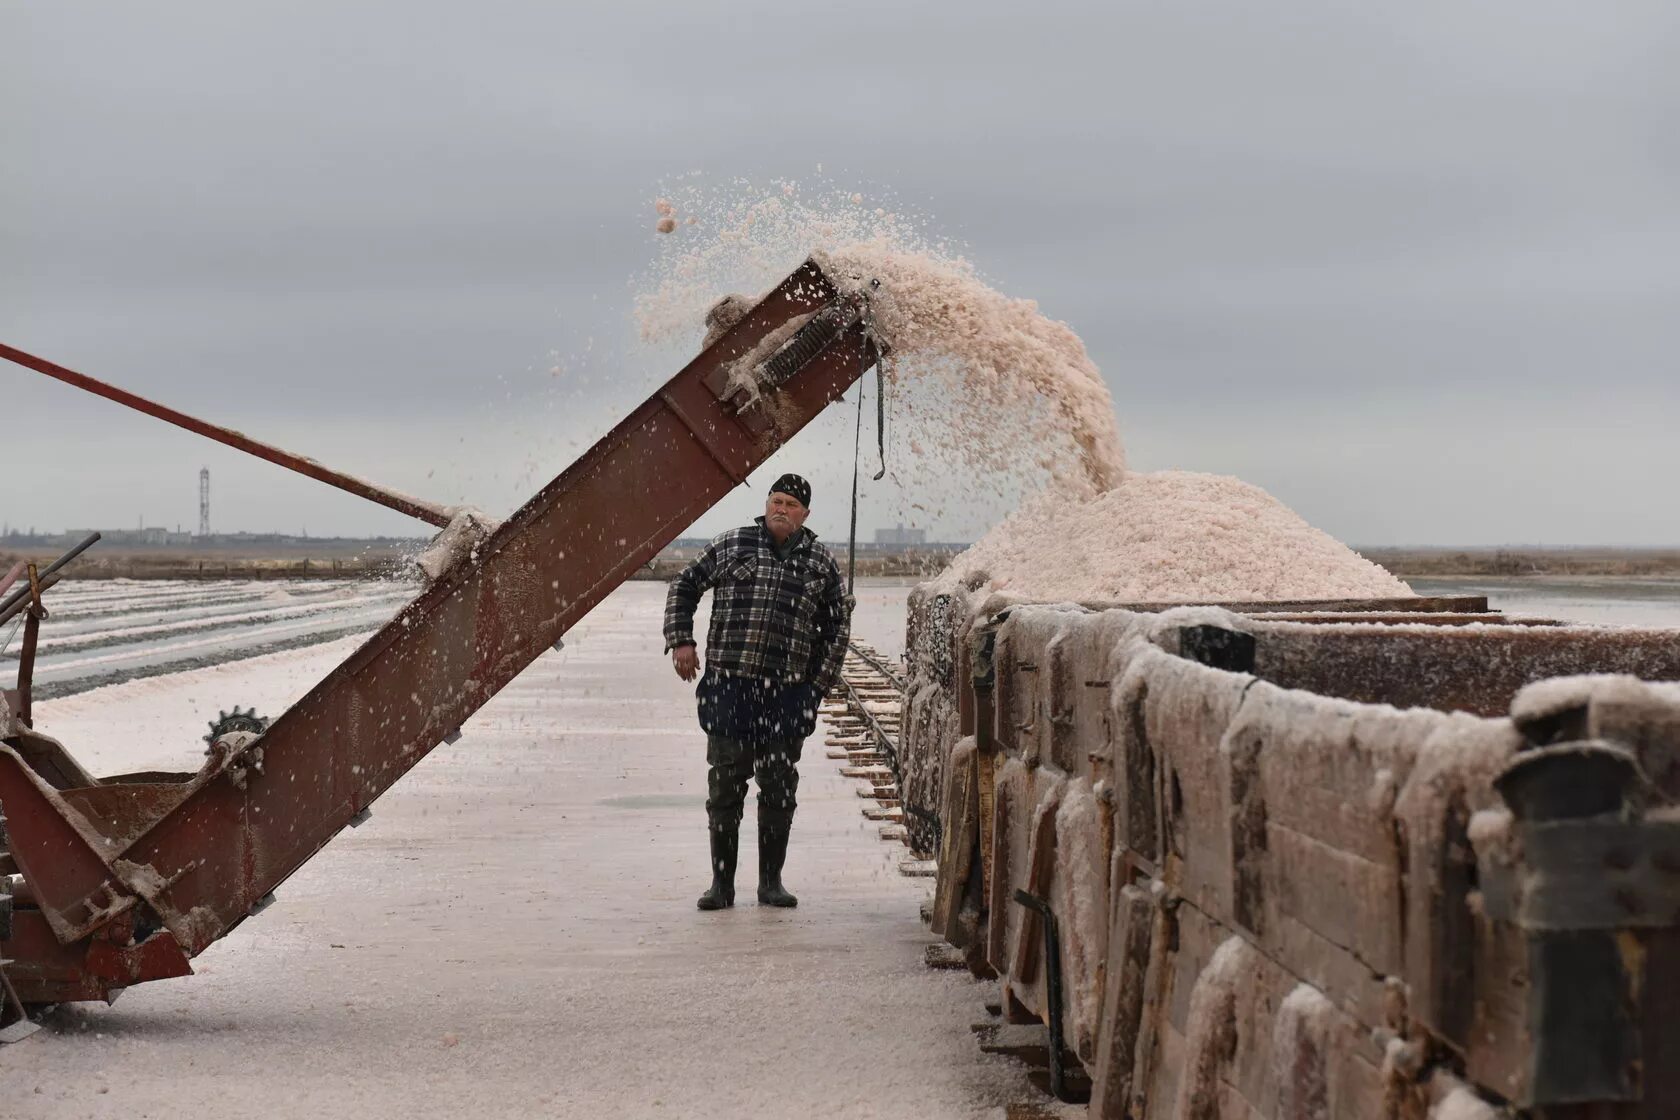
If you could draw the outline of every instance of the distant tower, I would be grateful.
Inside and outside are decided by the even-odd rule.
[[[207,467],[203,467],[199,475],[199,535],[206,538],[210,533],[210,473]]]

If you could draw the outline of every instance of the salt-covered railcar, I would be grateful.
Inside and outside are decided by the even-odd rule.
[[[1680,1112],[1680,683],[1680,639],[1680,631],[1576,627],[1502,617],[1477,600],[1258,604],[1037,604],[959,586],[926,584],[911,595],[902,763],[908,821],[937,821],[915,838],[940,857],[932,924],[980,974],[997,976],[1001,1019],[1052,1027],[1049,1059],[1068,1098],[1088,1092],[1092,1117],[1672,1117]]]

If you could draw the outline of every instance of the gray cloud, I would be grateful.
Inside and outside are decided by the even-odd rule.
[[[1680,148],[1675,140],[1677,13],[1667,4],[1287,5],[848,4],[845,8],[369,4],[9,6],[0,16],[10,58],[0,89],[0,339],[409,490],[510,509],[672,370],[632,345],[627,282],[654,254],[649,205],[664,177],[698,168],[714,177],[828,174],[933,214],[1001,287],[1074,324],[1111,382],[1136,466],[1229,470],[1264,485],[1330,531],[1361,541],[1674,542],[1680,506],[1667,497],[1680,457],[1667,428],[1680,411],[1672,309],[1680,299]],[[193,521],[197,466],[212,465],[221,528],[309,527],[311,532],[407,531],[409,523],[10,367],[0,374],[2,518],[48,525]],[[851,426],[838,416],[786,454],[834,492],[845,489]],[[915,496],[877,488],[865,525],[904,518]],[[972,533],[997,512],[980,502],[933,527]],[[825,502],[813,523],[828,536],[844,531],[843,510]],[[751,509],[744,494],[701,527]]]

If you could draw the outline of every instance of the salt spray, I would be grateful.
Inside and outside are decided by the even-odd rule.
[[[808,256],[842,289],[861,290],[873,280],[875,325],[892,350],[886,363],[897,433],[910,462],[894,473],[906,488],[951,493],[952,500],[1019,493],[1030,497],[946,569],[943,580],[1004,589],[1033,597],[1163,601],[1391,597],[1412,594],[1404,583],[1305,521],[1264,490],[1235,478],[1181,471],[1128,473],[1110,389],[1076,333],[1029,301],[1001,294],[953,245],[928,233],[926,219],[866,203],[860,193],[826,184],[810,192],[789,181],[761,191],[739,180],[715,191],[699,180],[683,180],[655,203],[660,222],[683,220],[681,236],[660,238],[661,255],[639,286],[636,311],[643,338],[652,341],[715,339],[757,297],[726,292],[764,293]]]
[[[925,232],[925,221],[863,202],[861,193],[834,188],[806,194],[789,182],[762,193],[737,184],[716,193],[693,181],[674,188],[655,204],[660,220],[685,218],[679,236],[660,239],[660,257],[640,283],[635,309],[643,338],[649,342],[700,341],[701,323],[729,318],[711,312],[722,296],[728,312],[755,298],[725,293],[763,293],[811,256],[841,288],[860,288],[879,279],[874,311],[877,328],[892,348],[885,362],[895,428],[911,459],[902,482],[948,478],[953,468],[965,473],[976,487],[996,493],[1010,483],[1029,492],[1047,485],[1091,496],[1122,479],[1126,467],[1111,393],[1075,331],[1042,313],[1034,302],[998,293],[952,245]]]

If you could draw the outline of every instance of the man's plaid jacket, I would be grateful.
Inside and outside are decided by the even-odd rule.
[[[664,621],[666,650],[694,642],[693,618],[703,591],[714,590],[714,599],[706,649],[707,667],[727,674],[815,684],[824,694],[838,682],[849,636],[850,606],[838,564],[812,531],[802,527],[792,541],[785,560],[778,557],[762,516],[754,524],[726,532],[716,537],[669,585]]]

